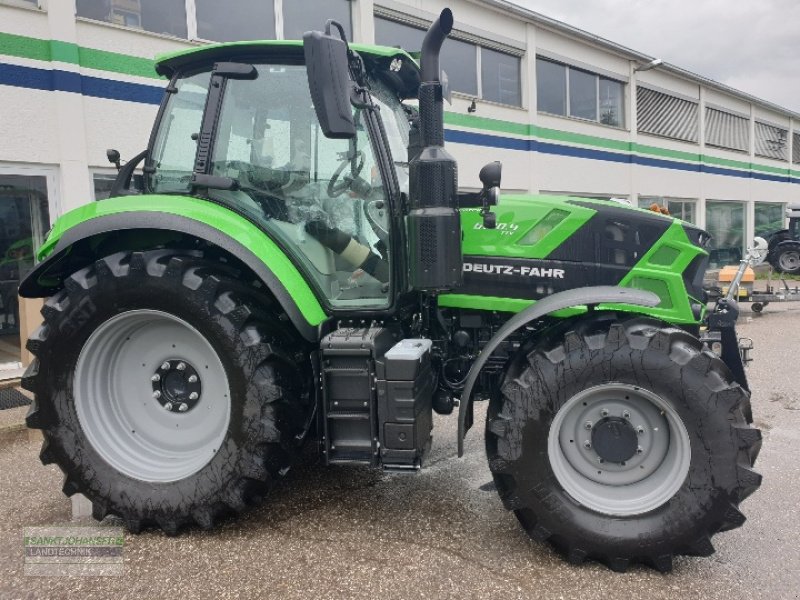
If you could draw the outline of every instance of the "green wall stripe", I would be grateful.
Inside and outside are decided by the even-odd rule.
[[[37,60],[51,61],[51,45],[48,41],[34,38],[4,33],[0,33],[0,54]]]
[[[670,158],[694,162],[699,162],[701,154],[662,148],[636,143],[632,145],[635,152],[642,154]]]
[[[534,129],[536,135],[541,138],[580,144],[622,151],[630,151],[631,143],[626,141],[615,140],[587,135],[546,128],[536,126]]]
[[[77,45],[57,40],[50,40],[51,60],[80,65],[79,54],[79,50]]]
[[[531,126],[525,124],[483,117],[478,117],[451,112],[445,112],[444,119],[446,124],[495,132],[510,133],[515,135],[532,136],[532,131]]]
[[[89,68],[129,75],[157,79],[162,79],[155,71],[155,60],[121,54],[102,50],[75,46],[78,50],[80,59],[79,65]]]
[[[154,68],[155,61],[150,59],[79,46],[75,44],[56,40],[44,40],[0,32],[0,55],[5,55],[44,61],[58,61],[77,65],[88,68],[121,74],[156,79],[160,79]]]

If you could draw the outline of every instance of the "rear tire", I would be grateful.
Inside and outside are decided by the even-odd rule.
[[[65,288],[47,301],[42,311],[44,323],[29,339],[27,348],[36,356],[23,379],[23,386],[36,395],[26,421],[29,427],[43,429],[42,463],[56,463],[65,474],[63,492],[69,496],[80,492],[92,500],[94,517],[99,520],[110,514],[120,516],[132,532],[153,524],[173,535],[180,527],[194,523],[209,529],[222,514],[237,513],[261,498],[289,467],[310,412],[304,369],[295,362],[299,346],[292,331],[279,320],[279,309],[223,263],[209,260],[200,255],[161,250],[141,253],[118,253],[104,258],[66,278]]]
[[[741,409],[748,397],[721,361],[685,330],[664,327],[651,319],[631,318],[621,322],[597,320],[582,323],[564,335],[554,336],[519,353],[509,367],[499,393],[492,398],[487,419],[486,442],[489,465],[502,500],[534,539],[549,542],[574,564],[593,558],[620,572],[639,561],[662,571],[670,571],[675,554],[710,555],[714,550],[710,538],[715,533],[740,526],[746,518],[737,510],[740,502],[758,488],[762,478],[751,469],[761,445],[761,433],[747,424]]]
[[[793,242],[787,241],[779,244],[771,253],[769,260],[770,263],[778,272],[788,274],[800,274],[800,242]]]

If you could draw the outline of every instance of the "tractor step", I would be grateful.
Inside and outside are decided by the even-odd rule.
[[[326,464],[359,464],[376,466],[380,464],[376,400],[375,359],[382,356],[396,342],[398,334],[387,328],[371,326],[367,327],[346,327],[336,330],[323,338],[321,345],[323,396],[322,406],[324,433],[323,448]]]
[[[323,338],[320,351],[323,394],[321,417],[324,434],[323,448],[326,464],[362,464],[392,470],[412,471],[421,468],[423,455],[430,449],[432,424],[432,398],[437,383],[430,362],[431,341],[422,339],[407,339],[399,341],[399,330],[373,326],[367,327],[342,327]]]

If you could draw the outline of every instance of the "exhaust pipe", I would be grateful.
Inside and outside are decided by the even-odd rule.
[[[409,246],[409,272],[410,284],[414,289],[431,292],[447,291],[459,286],[462,280],[461,228],[457,192],[457,161],[444,149],[443,102],[439,60],[441,47],[453,27],[453,15],[449,9],[444,9],[428,30],[423,41],[421,60],[421,82],[419,90],[419,117],[413,127],[410,138],[415,141],[410,148],[410,171],[409,210],[407,222]]]
[[[445,40],[452,30],[453,22],[453,17],[451,9],[444,9],[438,18],[433,23],[427,32],[423,41],[421,51],[421,82],[440,82],[440,68],[439,59],[441,47]]]

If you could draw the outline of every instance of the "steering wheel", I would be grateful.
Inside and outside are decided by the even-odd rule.
[[[364,214],[371,228],[377,237],[385,243],[388,243],[389,234],[388,227],[388,222],[387,207],[385,201],[381,200],[370,200],[364,206]]]
[[[328,196],[332,198],[340,195],[348,190],[353,180],[360,174],[364,167],[365,163],[365,154],[361,151],[357,151],[354,157],[345,158],[337,168],[330,180],[327,189]],[[351,172],[349,176],[341,176],[347,164],[351,165]]]

